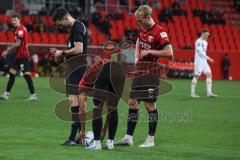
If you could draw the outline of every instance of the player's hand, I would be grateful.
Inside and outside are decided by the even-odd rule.
[[[211,58],[210,58],[207,60],[211,63],[214,63],[214,60]]]
[[[150,50],[143,50],[140,55],[139,59],[141,59],[146,56],[150,54]]]
[[[78,136],[77,140],[79,143],[83,143],[83,142],[85,135],[85,131],[80,131],[79,135]]]
[[[2,52],[1,56],[4,58],[6,58],[6,57],[8,53],[8,51],[6,50]]]
[[[50,52],[52,56],[57,57],[62,56],[62,52],[64,51],[60,50],[59,50],[55,48],[50,48]]]

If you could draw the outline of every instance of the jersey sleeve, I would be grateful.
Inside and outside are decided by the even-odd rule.
[[[160,30],[159,34],[156,36],[158,36],[158,40],[160,44],[162,50],[165,46],[166,46],[170,44],[171,44],[167,34],[164,30]]]
[[[205,53],[204,55],[205,50],[204,52],[204,43],[201,41],[196,41],[195,45],[195,49],[197,53],[200,57],[203,57],[207,59],[209,58]]]
[[[82,23],[78,23],[73,29],[73,38],[74,42],[83,42],[83,39],[85,38],[83,38],[86,32],[86,28],[84,24]]]

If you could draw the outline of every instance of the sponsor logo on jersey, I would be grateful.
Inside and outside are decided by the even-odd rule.
[[[151,43],[152,42],[154,37],[150,35],[149,37],[148,35],[148,42]]]
[[[139,46],[142,48],[147,49],[151,49],[151,45],[140,40],[139,42]]]

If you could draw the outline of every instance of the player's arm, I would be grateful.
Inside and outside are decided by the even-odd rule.
[[[20,39],[22,38],[18,38],[16,41],[16,43],[15,43],[1,54],[3,55],[1,56],[6,57],[7,55],[8,54],[16,50],[16,48],[20,46],[22,40]]]
[[[55,48],[50,48],[50,53],[51,51],[52,56],[59,57],[57,56],[62,56],[77,55],[83,53],[83,43],[81,42],[74,42],[74,46],[75,45],[73,48],[65,50],[59,50]]]
[[[150,55],[153,55],[159,57],[165,57],[173,59],[173,49],[171,44],[166,45],[162,50],[150,50],[152,49],[148,50],[143,50],[141,54],[142,58],[144,56]]]
[[[139,58],[138,56],[139,50],[139,38],[137,38],[135,52],[135,62],[136,64]]]
[[[83,43],[81,42],[74,42],[74,46],[76,46],[72,48],[67,50],[63,50],[62,53],[62,54],[66,56],[71,55],[75,55],[83,53]]]
[[[58,50],[55,48],[51,48],[50,51],[51,52],[53,56],[66,56],[82,54],[83,52],[83,41],[84,37],[83,39],[85,32],[86,34],[86,29],[84,25],[79,25],[75,27],[72,32],[73,32],[73,35],[74,47],[70,49],[64,50]]]
[[[215,61],[213,59],[205,54],[203,53],[206,51],[204,51],[202,46],[200,42],[197,42],[196,46],[195,50],[196,49],[197,54],[201,57],[203,57],[209,61],[213,63]]]

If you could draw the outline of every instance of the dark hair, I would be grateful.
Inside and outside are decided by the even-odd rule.
[[[21,15],[17,14],[19,13],[14,13],[12,16],[12,18],[18,18],[20,20],[21,19]]]
[[[69,14],[69,11],[66,9],[62,7],[61,7],[57,9],[56,9],[52,17],[54,22],[58,21],[56,20],[61,20],[65,15]]]
[[[202,37],[200,36],[204,33],[209,33],[209,30],[207,29],[202,29],[200,33],[199,31],[197,34],[198,37]]]
[[[205,33],[209,33],[209,30],[207,29],[202,29],[201,34]]]

